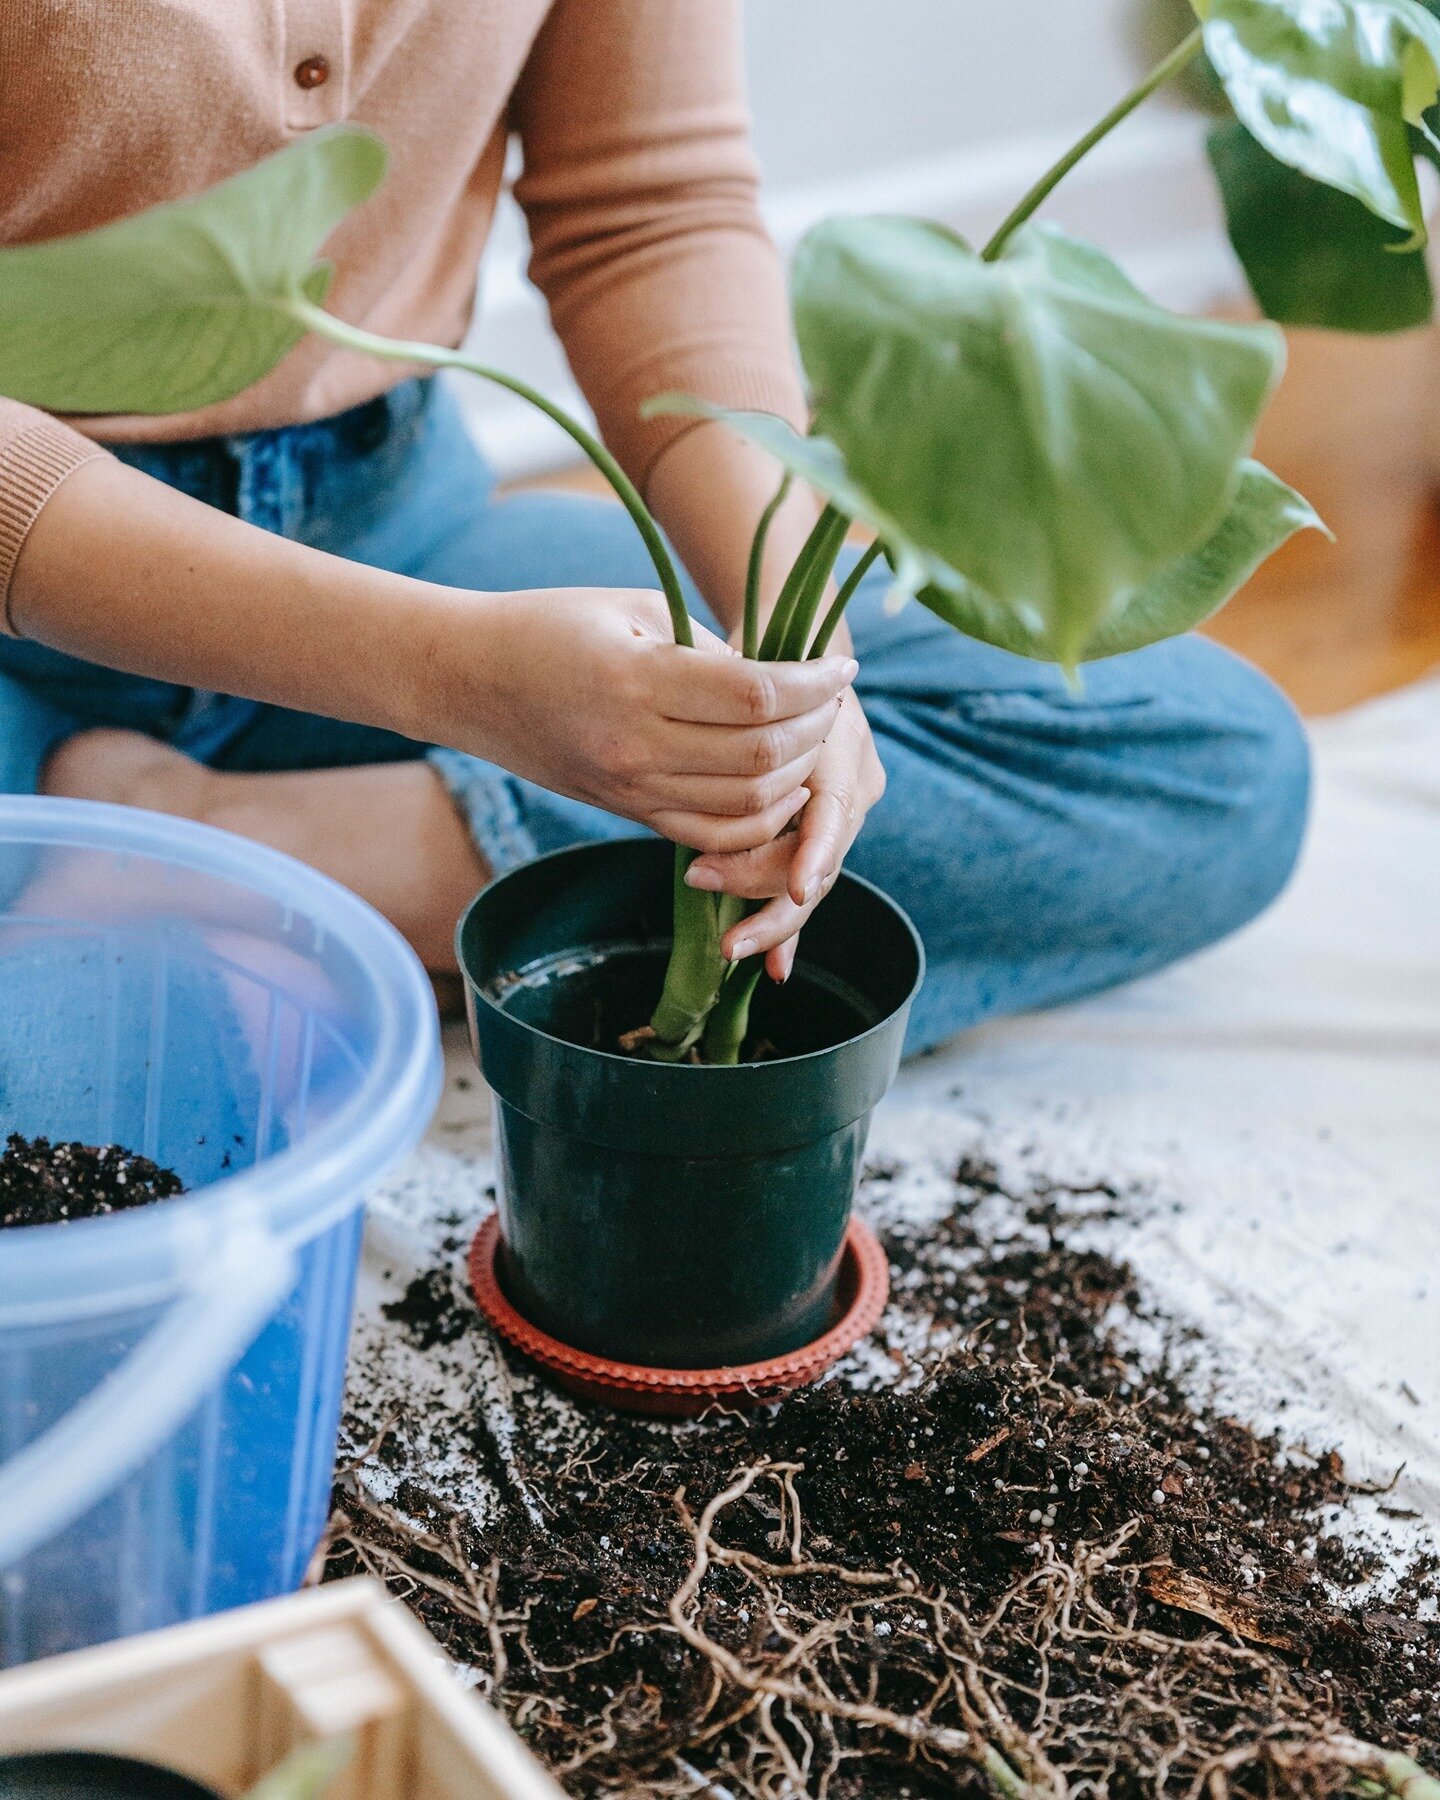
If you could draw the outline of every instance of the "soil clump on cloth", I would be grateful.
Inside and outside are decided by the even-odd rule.
[[[180,1195],[184,1190],[182,1181],[171,1171],[115,1145],[96,1147],[74,1142],[53,1143],[42,1136],[29,1140],[11,1133],[0,1156],[0,1229],[75,1221],[116,1213]]]
[[[475,1458],[496,1468],[497,1505],[482,1528],[407,1453],[403,1403],[375,1434],[372,1417],[347,1423],[353,1457],[338,1486],[326,1575],[377,1574],[410,1605],[573,1794],[900,1800],[975,1794],[1113,1797],[1421,1793],[1412,1763],[1376,1760],[1371,1743],[1440,1771],[1440,1565],[1428,1555],[1399,1572],[1338,1531],[1357,1496],[1336,1453],[1262,1436],[1190,1397],[1170,1358],[1146,1369],[1132,1347],[1145,1306],[1127,1267],[1084,1245],[1058,1190],[1005,1195],[992,1168],[970,1159],[955,1169],[953,1205],[937,1225],[880,1225],[911,1334],[904,1355],[886,1354],[760,1414],[673,1426],[576,1409],[568,1447],[527,1441],[523,1416],[503,1461],[478,1405],[468,1419]],[[484,1330],[457,1283],[414,1283],[393,1318],[418,1347]],[[1122,1202],[1102,1188],[1088,1195],[1089,1215]]]

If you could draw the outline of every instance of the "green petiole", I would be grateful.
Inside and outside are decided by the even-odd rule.
[[[763,568],[763,556],[771,525],[792,486],[793,476],[786,470],[775,494],[762,513],[752,539],[747,570],[742,640],[744,656],[755,660],[759,653],[759,626],[760,584]]]
[[[822,622],[809,651],[809,657],[814,660],[824,655],[849,603],[869,570],[884,551],[884,546],[876,539],[863,553],[840,588]]]
[[[719,998],[708,1018],[701,1042],[702,1059],[706,1064],[731,1065],[738,1063],[744,1040],[748,1030],[750,1006],[766,960],[762,953],[732,965],[721,987]]]
[[[458,352],[419,342],[388,339],[346,324],[297,292],[278,307],[330,342],[382,359],[463,370],[499,386],[528,401],[566,432],[611,486],[640,533],[656,571],[668,607],[675,641],[683,647],[693,647],[691,624],[678,573],[665,541],[645,502],[618,462],[596,437],[528,383]]]
[[[1197,27],[1034,184],[1002,223],[981,253],[983,261],[996,261],[1015,232],[1028,221],[1065,177],[1110,133],[1153,94],[1181,72],[1203,49],[1203,28]]]
[[[776,660],[797,661],[805,659],[807,645],[817,612],[851,523],[846,515],[831,506],[822,517],[822,521],[828,521],[827,528],[798,588],[788,624]]]
[[[833,506],[827,505],[818,518],[787,577],[759,649],[759,660],[779,661],[795,610],[816,559],[824,554],[836,521],[844,518]],[[832,552],[830,562],[825,565],[827,573],[836,552]]]

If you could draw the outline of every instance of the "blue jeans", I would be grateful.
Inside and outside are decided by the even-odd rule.
[[[886,794],[867,819],[848,863],[902,901],[924,936],[930,970],[913,1015],[908,1049],[924,1049],[985,1018],[1069,1000],[1154,970],[1229,933],[1261,911],[1289,877],[1303,833],[1308,787],[1307,743],[1293,710],[1266,678],[1213,644],[1191,637],[1089,667],[1082,696],[1068,694],[1055,670],[961,639],[916,605],[885,617],[883,576],[863,585],[848,614],[862,668],[857,684],[889,779]],[[579,585],[654,586],[653,573],[632,524],[616,505],[552,492],[500,499],[445,387],[419,380],[338,418],[241,437],[121,451],[125,461],[259,526],[355,560],[444,584],[493,590]],[[486,863],[498,874],[532,855],[578,841],[641,834],[642,828],[556,795],[469,756],[377,730],[114,672],[32,644],[0,639],[0,792],[33,792],[46,754],[67,734],[99,724],[140,729],[221,770],[250,772],[343,766],[428,757],[455,797]]]

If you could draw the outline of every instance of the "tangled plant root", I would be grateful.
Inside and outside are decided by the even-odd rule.
[[[1107,1544],[1045,1545],[1041,1560],[980,1620],[946,1591],[926,1592],[902,1568],[858,1570],[808,1555],[796,1480],[802,1465],[759,1462],[743,1470],[694,1516],[682,1487],[672,1496],[675,1515],[691,1544],[691,1567],[660,1618],[617,1629],[596,1653],[548,1663],[530,1640],[531,1605],[505,1610],[497,1559],[476,1570],[455,1527],[443,1541],[351,1491],[358,1515],[338,1515],[330,1544],[428,1613],[427,1599],[483,1632],[489,1651],[478,1690],[502,1702],[515,1720],[569,1745],[554,1771],[578,1793],[829,1798],[847,1767],[876,1762],[947,1780],[937,1794],[980,1782],[1006,1800],[1050,1800],[1129,1789],[1138,1766],[1151,1770],[1146,1791],[1223,1800],[1232,1793],[1319,1796],[1350,1790],[1406,1800],[1440,1800],[1440,1785],[1409,1758],[1359,1742],[1310,1702],[1271,1657],[1217,1633],[1186,1640],[1139,1626],[1132,1601],[1144,1591],[1145,1564],[1133,1553],[1139,1525],[1128,1526]],[[510,1682],[512,1667],[552,1680],[604,1664],[640,1631],[675,1637],[699,1658],[682,1718],[667,1717],[666,1697],[643,1682],[616,1691],[588,1727],[551,1693]],[[757,1485],[773,1488],[783,1521],[787,1556],[776,1561],[724,1543],[716,1531]],[[717,1569],[739,1574],[750,1603],[708,1623],[707,1579]],[[1084,1692],[1079,1677],[1104,1665],[1105,1697]],[[719,1638],[736,1615],[753,1623],[744,1642]],[[1034,1657],[1028,1680],[1011,1673],[1019,1644]],[[899,1685],[913,1697],[903,1709],[876,1696]],[[1107,1589],[1122,1596],[1119,1609],[1101,1596]]]
[[[1335,1598],[1362,1570],[1316,1523],[1348,1490],[1337,1457],[1278,1458],[1278,1446],[1192,1407],[1164,1377],[1140,1384],[1106,1329],[1115,1311],[1137,1304],[1127,1271],[1067,1244],[1051,1197],[1023,1200],[1024,1248],[980,1240],[967,1199],[938,1231],[889,1243],[905,1289],[984,1325],[948,1334],[909,1390],[854,1394],[835,1382],[756,1418],[723,1417],[684,1429],[592,1416],[560,1466],[525,1470],[545,1517],[539,1529],[517,1504],[483,1538],[437,1495],[402,1482],[385,1504],[366,1485],[367,1469],[400,1456],[394,1433],[364,1447],[339,1484],[329,1573],[373,1572],[409,1602],[576,1796],[704,1796],[711,1800],[846,1800],[988,1794],[1008,1800],[1157,1796],[1315,1800],[1338,1793],[1440,1800],[1440,1786],[1422,1768],[1440,1742],[1440,1633],[1422,1617]],[[1294,1548],[1302,1533],[1321,1547],[1326,1579]]]

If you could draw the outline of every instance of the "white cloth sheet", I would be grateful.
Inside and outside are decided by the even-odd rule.
[[[1151,1297],[1201,1325],[1224,1395],[1289,1431],[1339,1441],[1355,1471],[1382,1480],[1407,1465],[1392,1501],[1440,1517],[1440,680],[1430,680],[1314,726],[1316,792],[1308,843],[1292,887],[1266,915],[1230,940],[1162,974],[1082,1004],[990,1026],[902,1073],[881,1129],[904,1138],[903,1109],[981,1112],[1008,1136],[1027,1135],[1041,1161],[1078,1155],[1101,1176],[1139,1172],[1160,1202],[1119,1244],[1134,1262]]]

